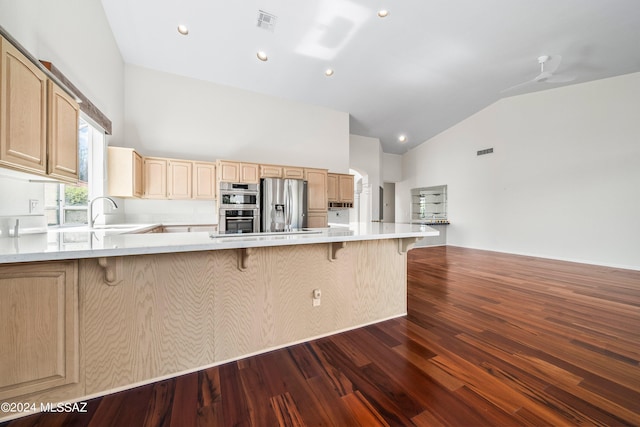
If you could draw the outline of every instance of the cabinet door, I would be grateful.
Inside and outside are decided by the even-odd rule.
[[[305,178],[308,182],[307,187],[307,193],[308,211],[322,211],[326,212],[328,208],[327,193],[327,171],[320,169],[305,169]]]
[[[260,183],[259,172],[259,164],[244,163],[240,164],[241,171],[240,182],[245,183]]]
[[[143,160],[141,156],[131,148],[119,147],[108,147],[107,152],[107,171],[108,195],[115,197],[142,197],[144,192],[143,183]]]
[[[216,166],[214,163],[204,162],[194,162],[193,171],[193,198],[198,199],[207,199],[212,200],[216,198]]]
[[[218,182],[231,182],[235,183],[240,182],[240,163],[236,162],[223,161],[219,161],[217,164]]]
[[[167,195],[169,199],[192,199],[192,181],[193,183],[192,169],[193,163],[189,161],[173,160],[169,160],[167,166]]]
[[[279,166],[265,165],[260,165],[260,177],[263,178],[281,178],[283,177],[282,170],[283,168]]]
[[[302,168],[288,167],[283,167],[283,178],[298,179],[304,179],[304,169]]]
[[[0,400],[8,399],[26,394],[45,390],[79,381],[78,274],[76,261],[57,262],[11,265],[0,265],[0,350],[0,391]]]
[[[48,88],[48,175],[70,182],[77,182],[78,178],[78,127],[79,107],[75,100],[55,84],[49,80]]]
[[[47,76],[25,57],[13,46],[0,36],[1,52],[0,65],[0,164],[27,171],[45,174],[47,165],[46,161],[47,137],[46,133],[47,85]]]
[[[339,197],[339,180],[338,175],[330,173],[327,176],[327,196],[328,202],[337,202]]]
[[[307,228],[326,228],[328,225],[328,216],[327,212],[312,212],[308,213],[307,220]]]
[[[167,193],[167,163],[166,159],[150,158],[145,157],[143,162],[144,166],[144,198],[166,199]]]
[[[134,197],[142,197],[144,192],[143,179],[144,170],[143,163],[143,158],[137,152],[133,151],[132,154],[132,177],[133,181],[132,188],[132,193]]]
[[[353,175],[339,175],[339,194],[338,198],[340,202],[347,203],[354,203],[354,179]]]

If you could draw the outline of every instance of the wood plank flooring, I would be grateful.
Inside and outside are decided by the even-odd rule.
[[[8,426],[313,426],[548,426],[585,425],[608,426],[640,425],[640,272],[451,247],[419,248],[409,252],[408,273],[408,316],[235,362],[90,401],[87,414],[39,414],[9,422]]]

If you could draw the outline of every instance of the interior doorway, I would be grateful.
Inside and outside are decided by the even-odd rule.
[[[383,186],[382,199],[382,222],[395,222],[395,183],[384,182]]]

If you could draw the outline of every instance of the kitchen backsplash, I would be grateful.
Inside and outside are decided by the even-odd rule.
[[[17,215],[40,214],[44,212],[43,208],[44,202],[44,184],[40,183],[29,182],[27,177],[17,177],[9,176],[13,171],[3,169],[0,178],[0,216]],[[30,200],[37,200],[37,206],[35,210],[30,213]]]
[[[121,220],[117,221],[111,218],[107,218],[107,223],[125,222],[130,223],[164,223],[175,222],[195,224],[218,224],[218,216],[216,208],[216,202],[211,200],[167,200],[121,199],[125,216],[124,221]]]
[[[349,208],[339,209],[334,208],[328,211],[328,224],[341,224],[348,225],[350,221],[349,220]]]

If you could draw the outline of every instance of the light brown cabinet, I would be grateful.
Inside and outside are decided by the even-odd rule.
[[[330,206],[344,206],[349,207],[354,201],[354,179],[353,175],[343,174],[329,173],[327,177],[328,183],[327,197]]]
[[[294,179],[304,179],[304,169],[302,168],[284,166],[282,169],[282,176],[283,178]]]
[[[308,227],[326,227],[328,215],[327,184],[327,170],[323,169],[304,169],[304,178],[307,182],[307,197],[308,219]]]
[[[153,157],[142,157],[131,148],[117,147],[108,147],[108,192],[110,196],[119,197],[142,197],[150,199],[192,199],[213,200],[216,196],[216,164],[212,162],[199,162],[187,160]]]
[[[327,198],[329,203],[338,201],[339,185],[338,174],[329,173],[327,176]]]
[[[180,160],[169,159],[167,162],[167,197],[170,199],[192,199],[193,169],[193,162]]]
[[[267,165],[260,165],[260,178],[282,178],[283,176],[282,171],[283,173],[283,169],[281,166]]]
[[[193,162],[193,199],[216,199],[216,164],[211,162]]]
[[[287,166],[271,165],[260,165],[260,178],[271,178],[294,179],[304,179],[304,168]]]
[[[309,212],[307,216],[307,228],[324,228],[328,226],[328,212]]]
[[[53,262],[6,265],[0,265],[0,326],[0,348],[11,351],[0,351],[0,400],[5,400],[58,387],[72,384],[78,387],[80,367],[79,346],[78,266],[76,261]]]
[[[221,160],[217,162],[218,182],[249,183],[259,183],[260,178],[259,165],[251,163],[234,162],[230,161]]]
[[[238,182],[245,183],[259,183],[260,180],[259,175],[259,165],[255,164],[247,163],[240,163],[240,181]]]
[[[78,131],[79,109],[77,102],[57,85],[47,78],[46,74],[41,70],[6,40],[0,37],[1,50],[0,63],[0,165],[27,172],[50,176],[58,180],[77,183],[78,175]]]
[[[144,157],[143,163],[144,167],[144,192],[143,197],[148,198],[163,199],[167,197],[167,160],[162,158]]]
[[[6,40],[0,37],[1,48],[0,69],[0,164],[12,168],[46,175],[47,163],[47,78],[45,74]]]
[[[216,167],[217,165],[217,172],[218,182],[239,182],[240,178],[240,162],[218,161]]]
[[[339,180],[339,192],[338,201],[344,203],[354,203],[354,179],[353,175],[342,174],[338,176]]]
[[[48,81],[48,167],[47,171],[48,175],[64,181],[77,182],[79,174],[79,156],[78,149],[79,127],[79,107],[76,101],[64,91],[52,82]]]
[[[108,195],[115,197],[142,197],[143,193],[143,159],[134,149],[122,147],[108,147],[107,154],[107,169]]]

